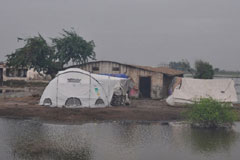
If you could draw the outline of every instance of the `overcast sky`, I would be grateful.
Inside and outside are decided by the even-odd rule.
[[[68,30],[74,27],[77,33],[87,40],[94,40],[96,47],[95,49],[98,60],[110,60],[134,64],[155,66],[161,63],[166,63],[183,59],[187,59],[192,63],[198,59],[209,61],[215,67],[231,70],[240,70],[240,0],[0,0],[0,61],[5,60],[5,55],[10,53],[23,44],[17,42],[17,37],[27,37],[36,35],[40,32],[45,38],[57,36],[63,28]]]

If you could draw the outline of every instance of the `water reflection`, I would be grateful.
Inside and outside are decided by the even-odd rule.
[[[112,125],[112,129],[114,137],[114,140],[127,147],[132,147],[136,146],[140,144],[151,143],[152,137],[152,133],[153,133],[151,128],[153,124],[138,124],[131,122],[121,122]],[[142,127],[143,126],[145,127]]]
[[[191,129],[189,133],[191,133],[187,137],[186,141],[191,143],[191,148],[195,150],[195,151],[204,152],[208,152],[212,153],[216,152],[225,151],[231,150],[231,148],[235,143],[239,137],[239,136],[235,131],[231,130],[230,131],[228,130],[221,129],[217,130],[201,129]]]
[[[57,147],[50,143],[45,141],[41,141],[43,142],[30,142],[26,145],[20,144],[21,143],[16,144],[15,149],[14,156],[16,159],[35,160],[42,159],[61,160],[90,160],[91,158],[91,153],[89,148],[87,147],[82,147],[74,149],[75,148],[67,148]]]
[[[105,123],[91,123],[80,125],[63,125],[49,124],[28,120],[24,121],[20,120],[0,119],[0,154],[2,159],[12,159],[37,160],[44,159],[48,160],[68,159],[73,160],[77,159],[88,160],[119,160],[123,159],[134,160],[144,160],[170,159],[174,160],[181,159],[189,160],[193,159],[196,160],[209,159],[218,160],[229,159],[231,160],[238,159],[239,155],[238,149],[240,146],[239,136],[240,126],[234,131],[215,130],[217,131],[193,129],[183,125],[163,126],[159,123],[142,124],[129,122]]]
[[[8,127],[8,131],[10,131],[9,138],[9,142],[13,155],[14,159],[35,160],[45,159],[58,160],[63,160],[67,159],[72,160],[91,160],[91,151],[89,145],[81,140],[81,137],[73,136],[75,137],[69,136],[72,134],[59,134],[59,129],[50,129],[51,127],[42,124],[34,121],[26,121],[24,122],[17,122],[14,127],[10,126]],[[57,137],[56,135],[62,135]]]

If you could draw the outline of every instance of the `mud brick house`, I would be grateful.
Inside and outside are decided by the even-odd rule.
[[[109,61],[92,61],[94,62],[89,62],[84,64],[70,67],[77,67],[90,72],[92,73],[103,74],[124,74],[126,75],[133,80],[134,84],[134,89],[130,92],[130,96],[142,98],[146,98],[159,99],[166,98],[168,95],[168,90],[169,86],[174,78],[175,77],[183,77],[183,72],[175,70],[165,67],[156,67],[144,66],[125,64],[117,62]]]

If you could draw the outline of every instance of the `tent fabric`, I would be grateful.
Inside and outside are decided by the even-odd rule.
[[[45,89],[41,97],[40,101],[40,105],[45,105],[46,99],[51,100],[50,106],[55,107],[55,106],[59,107],[63,107],[63,106],[71,108],[86,107],[102,107],[109,106],[114,92],[119,89],[125,91],[122,93],[126,93],[128,79],[114,77],[103,75],[94,74],[77,68],[71,68],[66,70],[59,72],[56,76],[48,85]],[[78,104],[80,103],[81,105],[66,106],[68,100]],[[95,103],[99,100],[104,103],[100,104]]]
[[[234,85],[234,81],[231,79],[214,79],[208,80],[198,79],[186,78],[182,78],[182,80],[180,84],[176,87],[171,95],[166,100],[169,105],[174,106],[192,103],[197,100],[201,98],[208,98],[210,97],[219,101],[224,102],[230,102],[235,103],[238,101],[236,91]]]
[[[129,77],[125,74],[99,74],[101,75],[105,75],[115,77],[123,78],[127,78]]]

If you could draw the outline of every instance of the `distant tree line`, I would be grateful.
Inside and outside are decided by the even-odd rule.
[[[170,68],[186,72],[190,72],[188,71],[191,69],[190,62],[189,64],[188,60],[184,59],[182,61],[174,62],[176,61],[169,62],[169,66]]]
[[[195,65],[194,68],[191,67],[189,62],[186,59],[181,61],[175,62],[169,62],[169,66],[170,68],[178,70],[183,71],[186,73],[190,73],[192,74],[194,78],[203,79],[212,79],[216,70],[212,68],[214,67],[208,62],[207,62],[200,60],[195,61]]]

